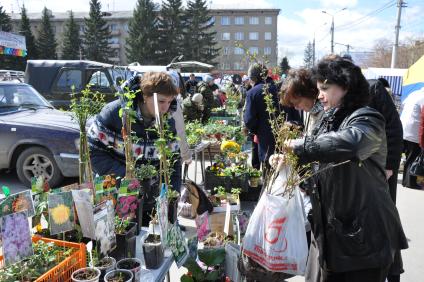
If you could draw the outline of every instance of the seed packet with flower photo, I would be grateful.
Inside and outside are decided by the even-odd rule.
[[[118,203],[117,202],[118,192],[116,188],[112,188],[112,189],[100,191],[96,191],[94,202],[96,205],[106,201],[110,200],[112,201],[114,206]]]
[[[75,221],[73,204],[72,192],[60,192],[62,193],[50,194],[48,196],[48,202],[49,220],[50,234],[53,235],[64,232],[74,229],[74,225]]]
[[[11,195],[4,199],[0,202],[0,217],[6,215],[17,212],[26,211],[28,217],[31,217],[35,215],[35,212],[33,200],[31,195],[31,191],[28,190],[14,194]]]
[[[32,255],[33,255],[33,251],[31,238],[29,224],[27,218],[26,212],[19,212],[3,216],[0,220],[1,231],[3,243],[3,252],[4,260],[6,265],[12,264]]]
[[[124,196],[119,196],[117,201],[116,208],[116,213],[120,218],[124,218],[128,217],[135,218],[138,205],[139,204],[138,197],[134,195],[122,195]]]
[[[94,240],[96,239],[95,237],[93,209],[92,197],[90,193],[84,190],[72,190],[72,194],[75,205],[77,211],[78,219],[84,237]]]
[[[116,246],[116,236],[114,230],[114,218],[115,218],[113,206],[112,201],[107,201],[97,205],[94,209],[94,217],[95,235],[97,242],[98,252],[104,256],[108,254],[109,251],[113,250]]]
[[[139,194],[139,190],[141,186],[140,182],[136,179],[122,179],[120,183],[119,190],[119,195],[137,195]]]
[[[168,230],[167,237],[167,244],[168,246],[171,250],[176,264],[179,269],[185,262],[189,256],[189,252],[187,243],[182,232],[180,228],[177,224],[173,224]]]

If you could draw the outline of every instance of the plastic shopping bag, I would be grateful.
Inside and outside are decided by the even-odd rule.
[[[247,256],[254,261],[269,271],[274,272],[282,272],[297,275],[303,275],[305,271],[308,252],[305,227],[304,213],[302,207],[299,188],[295,188],[294,192],[291,198],[279,196],[274,196],[264,192],[250,219],[243,242],[243,254]]]

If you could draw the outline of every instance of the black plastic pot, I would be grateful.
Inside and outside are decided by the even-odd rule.
[[[153,234],[149,234],[143,243],[143,251],[145,262],[146,268],[149,269],[156,269],[160,267],[163,261],[164,257],[164,251],[163,247],[162,242],[146,242],[146,240],[152,240],[153,236],[161,236]]]
[[[177,198],[171,199],[168,204],[168,219],[171,224],[173,224],[176,222],[177,218],[178,207],[179,197]]]
[[[137,228],[137,224],[131,221],[130,225],[125,234],[116,234],[116,247],[112,252],[110,255],[116,259],[116,261],[118,261],[124,258],[128,258],[135,257],[136,249]]]
[[[116,269],[118,270],[113,270],[109,272],[105,275],[105,279],[104,280],[105,282],[109,282],[111,277],[113,277],[117,274],[119,274],[123,275],[125,280],[124,282],[128,282],[133,281],[133,277],[134,277],[132,272],[128,270],[122,269]]]

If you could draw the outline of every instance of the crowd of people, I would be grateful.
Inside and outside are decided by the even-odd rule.
[[[313,69],[291,69],[281,83],[274,82],[268,75],[268,70],[263,64],[255,63],[250,66],[247,73],[234,88],[240,95],[239,109],[242,127],[252,144],[252,166],[267,171],[272,164],[268,161],[274,153],[276,140],[272,132],[264,96],[264,88],[268,90],[278,114],[283,113],[287,122],[301,126],[303,130],[303,137],[290,143],[290,147],[298,158],[300,164],[314,163],[310,169],[320,172],[300,185],[310,226],[308,230],[310,246],[306,277],[306,281],[386,281],[399,281],[403,268],[400,250],[408,247],[396,206],[396,187],[402,152],[406,155],[402,183],[405,187],[421,189],[416,176],[410,173],[409,168],[424,147],[424,104],[423,91],[413,92],[404,102],[402,114],[398,113],[388,88],[387,80],[367,81],[359,68],[350,59],[332,55],[322,59]],[[176,73],[157,73],[146,73],[127,82],[131,90],[139,90],[132,103],[137,116],[132,129],[142,141],[139,162],[158,165],[158,155],[153,145],[158,136],[150,130],[156,121],[152,93],[158,93],[159,114],[167,117],[168,128],[177,138],[168,140],[169,146],[176,154],[171,180],[172,189],[179,191],[181,184],[181,164],[192,162],[185,140],[184,122],[196,120],[207,124],[213,108],[225,105],[227,89],[223,89],[216,85],[212,76],[206,75],[199,83],[193,73],[185,84]],[[121,101],[117,100],[106,105],[90,127],[89,138],[93,170],[100,175],[113,173],[124,177],[125,165],[121,133],[122,123],[118,113],[122,107]]]

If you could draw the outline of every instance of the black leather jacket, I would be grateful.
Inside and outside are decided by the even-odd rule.
[[[375,268],[386,267],[392,262],[394,250],[407,248],[407,243],[396,207],[390,197],[385,174],[386,149],[385,124],[384,118],[375,109],[365,107],[356,110],[352,113],[340,111],[327,113],[315,129],[312,136],[306,139],[304,144],[295,148],[294,151],[303,163],[319,161],[319,172],[316,176],[316,187],[312,190],[311,197],[314,223],[313,230],[319,249],[319,258],[321,266],[328,270],[336,272],[343,272],[369,268]]]

